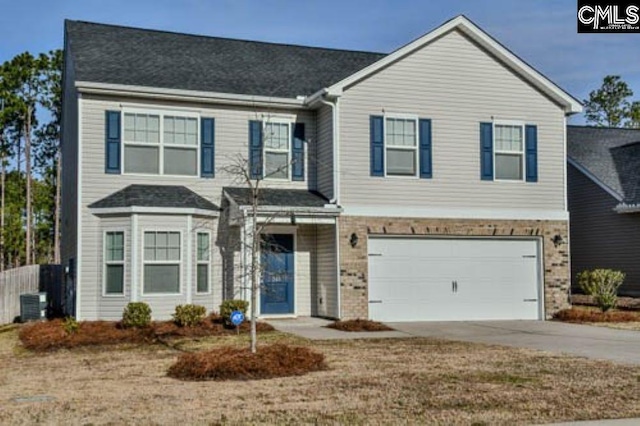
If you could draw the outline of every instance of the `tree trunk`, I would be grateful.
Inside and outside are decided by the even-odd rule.
[[[5,192],[6,172],[6,168],[4,154],[0,159],[0,183],[1,187],[0,192],[0,271],[4,271],[5,267],[5,245],[4,241],[5,237]]]
[[[25,150],[26,184],[26,255],[25,264],[29,266],[32,262],[32,219],[31,186],[31,120],[32,110],[30,106],[27,109],[27,114],[25,122]]]
[[[252,189],[253,198],[252,203],[252,227],[251,232],[252,240],[251,244],[252,248],[251,259],[251,277],[252,275],[251,287],[251,353],[257,353],[257,330],[256,326],[257,318],[257,294],[259,287],[259,273],[258,275],[259,266],[258,249],[259,239],[257,223],[258,199],[258,182]]]
[[[58,146],[57,156],[55,188],[56,193],[55,198],[54,232],[54,255],[53,264],[60,264],[61,260],[60,247],[60,221],[61,193],[61,150]]]

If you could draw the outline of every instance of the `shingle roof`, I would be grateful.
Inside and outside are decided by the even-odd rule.
[[[92,208],[144,207],[179,208],[191,208],[207,210],[219,210],[219,207],[191,190],[183,186],[155,185],[134,185],[130,185],[88,206]]]
[[[582,126],[567,126],[568,157],[587,170],[604,184],[620,196],[625,204],[640,204],[640,129],[628,129]]]
[[[259,206],[266,206],[320,208],[324,207],[329,201],[318,192],[299,189],[285,189],[261,188],[259,191]],[[238,205],[245,206],[251,204],[251,188],[225,187],[224,190],[228,196],[232,198]]]
[[[74,61],[76,80],[92,82],[225,93],[294,98],[300,95],[309,95],[344,78],[382,58],[386,54],[311,47],[191,35],[76,21],[66,21],[65,26],[67,38]]]

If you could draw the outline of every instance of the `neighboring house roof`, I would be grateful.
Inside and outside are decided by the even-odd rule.
[[[238,94],[293,98],[310,94],[339,81],[385,56],[386,54],[281,44],[184,34],[68,20],[65,24],[67,41],[72,55],[77,81]]]
[[[567,138],[568,158],[570,162],[621,202],[623,206],[640,205],[640,129],[631,129],[583,126],[575,126],[569,125],[567,129]]]
[[[330,201],[318,192],[301,189],[286,189],[260,188],[258,194],[259,194],[258,201],[260,206],[287,207],[318,208],[322,208]],[[230,187],[225,187],[224,191],[238,206],[247,206],[252,204],[252,192],[250,188]]]
[[[144,185],[134,184],[126,187],[108,196],[89,205],[89,208],[96,209],[122,208],[129,207],[147,207],[193,209],[218,211],[219,207],[191,190],[183,186],[161,185]]]

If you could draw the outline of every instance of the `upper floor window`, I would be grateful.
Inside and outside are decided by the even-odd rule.
[[[124,113],[123,133],[124,153],[124,173],[177,175],[182,176],[198,176],[198,117],[138,113]]]
[[[386,176],[417,176],[418,155],[417,132],[417,119],[393,118],[386,118],[385,128]]]
[[[289,179],[290,151],[290,142],[291,138],[290,131],[291,127],[289,123],[275,122],[264,122],[264,162],[265,178],[276,179]]]
[[[496,180],[523,180],[524,176],[524,135],[523,126],[519,125],[515,125],[495,124],[494,129],[495,134],[494,138],[495,146],[494,153],[495,159],[494,163]]]

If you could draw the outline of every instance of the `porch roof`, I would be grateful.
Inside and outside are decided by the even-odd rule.
[[[330,201],[318,192],[301,189],[289,189],[261,188],[259,191],[258,201],[259,207],[301,208],[324,208]],[[252,205],[252,192],[250,188],[230,187],[225,187],[224,192],[240,207]]]

